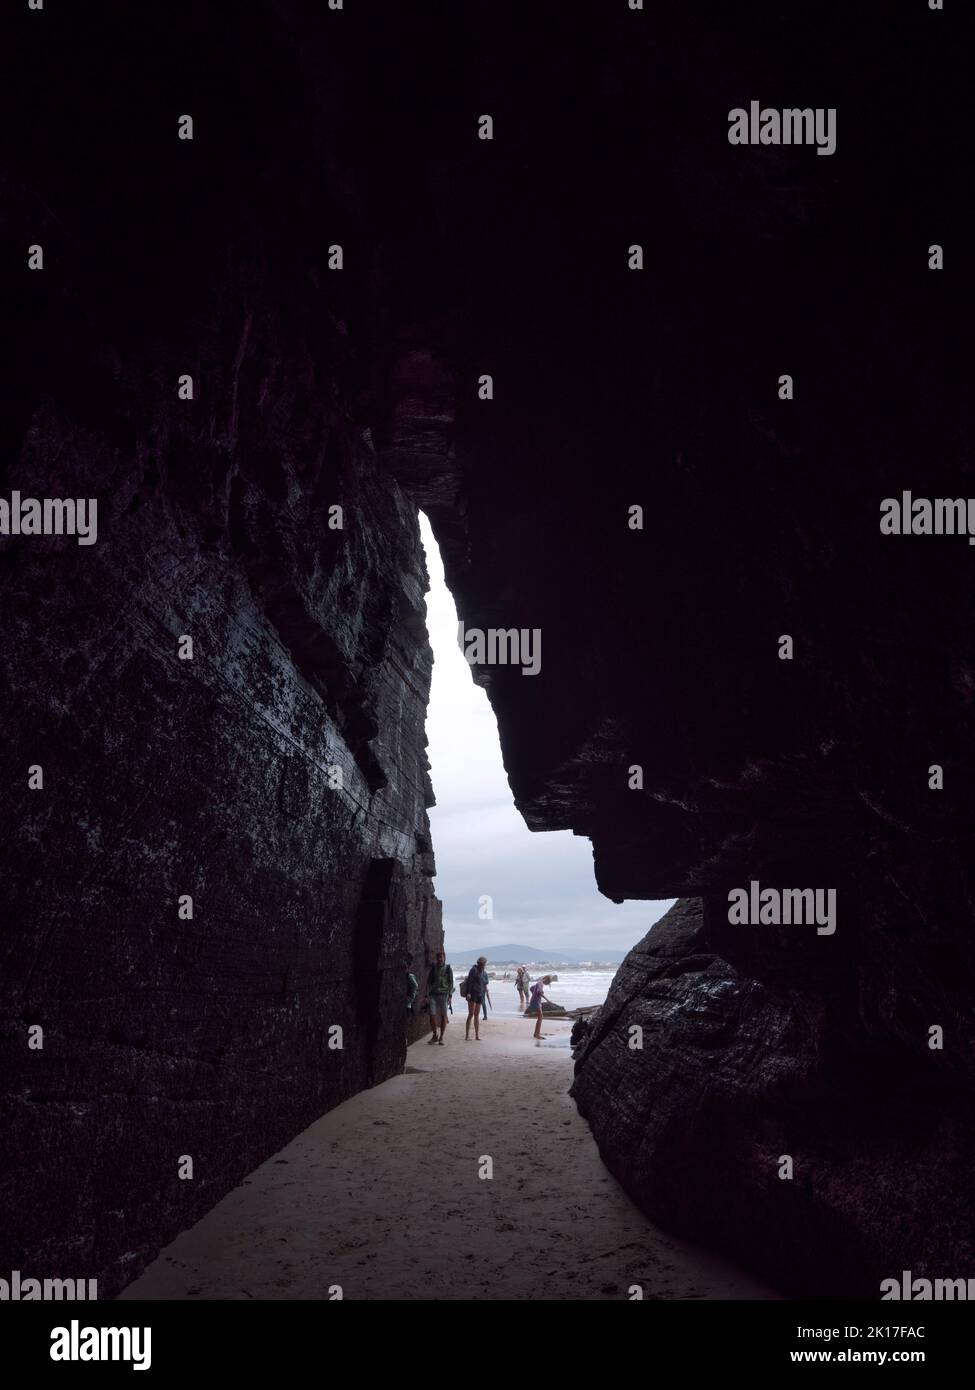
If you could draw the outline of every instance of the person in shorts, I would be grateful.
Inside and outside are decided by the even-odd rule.
[[[451,966],[445,962],[445,955],[442,950],[437,953],[435,961],[430,968],[427,979],[427,988],[428,1004],[432,1035],[428,1045],[443,1045],[444,1033],[448,1019],[448,1009],[454,989],[454,982]]]

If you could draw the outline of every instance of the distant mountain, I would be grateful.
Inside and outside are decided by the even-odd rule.
[[[578,964],[589,961],[598,961],[619,964],[627,953],[605,948],[595,948],[589,951],[567,950],[560,948],[540,948],[511,943],[448,953],[448,960],[456,964],[471,964],[481,955],[486,955],[490,964],[517,964],[534,962],[557,964]]]

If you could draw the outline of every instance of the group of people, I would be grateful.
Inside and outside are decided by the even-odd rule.
[[[429,970],[426,985],[426,998],[421,1007],[428,1007],[431,1027],[430,1045],[444,1045],[444,1036],[455,990],[452,967],[446,961],[444,952],[440,950]],[[476,1042],[480,1040],[479,1029],[483,1010],[485,1018],[488,1006],[493,1007],[490,996],[486,957],[481,956],[470,969],[460,988],[461,996],[467,1000],[468,1012],[465,1027],[465,1040],[470,1040],[472,1025]],[[553,980],[549,974],[532,983],[526,967],[519,966],[515,982],[519,998],[519,1009],[536,1019],[533,1037],[540,1038],[546,987]],[[407,1007],[412,1008],[415,989]],[[410,975],[411,990],[416,978]]]

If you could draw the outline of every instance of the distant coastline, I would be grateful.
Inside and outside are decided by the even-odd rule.
[[[525,964],[539,966],[564,966],[571,965],[597,967],[618,966],[625,958],[627,951],[604,948],[594,948],[588,951],[572,950],[551,947],[545,948],[506,943],[494,947],[488,946],[451,952],[448,945],[448,959],[457,965],[472,964],[483,954],[491,967]]]

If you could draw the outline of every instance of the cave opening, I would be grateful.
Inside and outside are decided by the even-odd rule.
[[[517,964],[525,964],[534,978],[542,968],[558,968],[559,978],[552,986],[552,1000],[569,1010],[603,1003],[619,960],[669,908],[674,900],[611,902],[596,889],[590,842],[567,831],[531,832],[516,807],[504,767],[497,721],[486,691],[475,681],[458,637],[458,612],[446,581],[442,556],[428,517],[420,511],[420,527],[430,585],[427,597],[427,628],[434,659],[426,728],[435,804],[429,812],[437,870],[435,889],[443,904],[444,943],[448,961],[465,969],[481,954],[488,956],[488,972],[496,977],[490,1005],[501,1018],[519,1013],[514,980]]]

